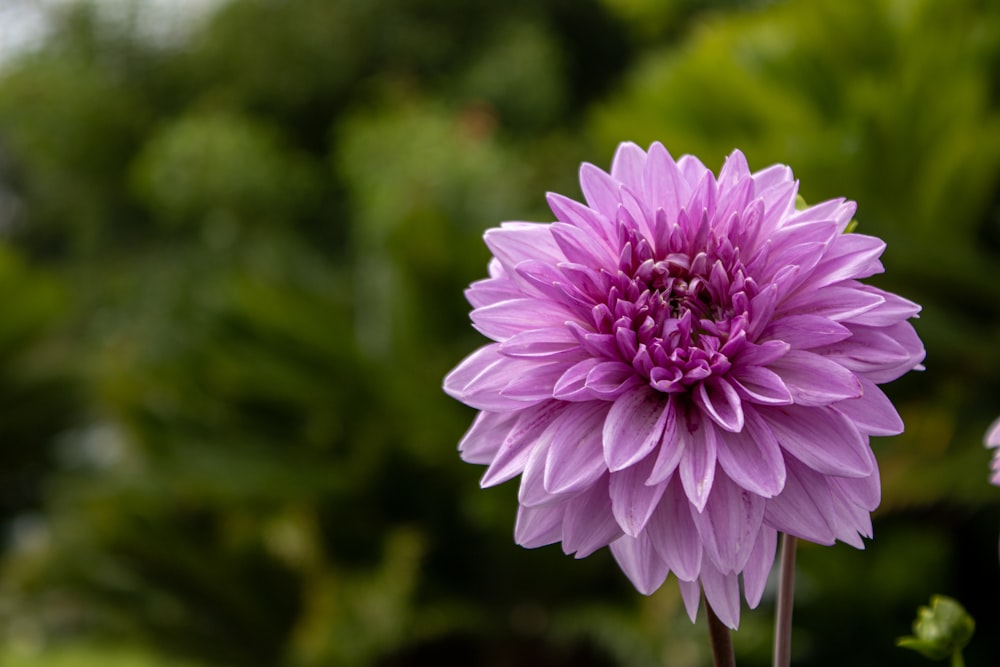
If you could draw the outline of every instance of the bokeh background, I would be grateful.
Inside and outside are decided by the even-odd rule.
[[[1000,411],[1000,5],[989,0],[479,0],[241,0],[177,3],[46,1],[44,21],[3,16],[0,86],[0,664],[15,667],[404,667],[412,665],[694,667],[710,662],[704,618],[691,625],[671,581],[649,599],[634,592],[605,550],[579,562],[550,547],[528,552],[512,544],[516,483],[480,491],[480,469],[459,462],[455,446],[474,414],[439,391],[443,375],[482,341],[468,324],[463,287],[486,274],[482,231],[504,220],[550,220],[545,191],[580,197],[575,175],[581,160],[607,167],[618,141],[663,141],[675,156],[691,151],[715,169],[738,146],[757,169],[778,161],[793,166],[808,202],[844,195],[859,202],[860,231],[887,239],[886,274],[872,281],[921,303],[927,368],[887,387],[908,425],[904,436],[874,442],[885,489],[868,548],[800,547],[793,662],[802,667],[922,665],[922,657],[893,647],[932,593],[956,596],[979,621],[966,664],[995,665],[1000,658],[1000,488],[990,487],[983,433]],[[739,665],[769,664],[773,589],[734,637]]]

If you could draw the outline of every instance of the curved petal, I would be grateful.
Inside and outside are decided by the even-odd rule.
[[[605,460],[610,471],[618,471],[630,466],[647,456],[660,442],[667,416],[668,401],[661,395],[644,386],[631,390],[614,401],[605,421],[603,429],[603,446]]]
[[[462,459],[468,463],[485,464],[491,463],[519,417],[521,413],[493,413],[484,411],[479,413],[461,440],[458,447]]]
[[[511,479],[523,471],[533,447],[553,421],[557,419],[567,405],[556,401],[550,401],[518,413],[517,420],[503,441],[480,483],[482,487],[490,487]]]
[[[576,558],[583,558],[619,538],[623,534],[612,513],[609,501],[608,479],[606,475],[586,491],[567,502],[563,525],[563,551],[567,554],[574,553]]]
[[[785,356],[769,365],[770,370],[778,374],[797,405],[812,406],[828,405],[841,400],[860,397],[862,393],[862,386],[859,379],[850,370],[830,359],[811,352],[800,350],[789,350]]]
[[[725,476],[721,476],[714,481],[711,494],[703,512],[691,511],[706,553],[720,572],[741,572],[749,559],[751,551],[756,542],[763,518],[765,503],[763,498],[735,485]]]
[[[644,484],[652,469],[655,457],[648,456],[643,461],[622,470],[610,473],[610,497],[614,516],[626,535],[637,536],[642,532],[661,499],[669,480],[655,485]]]
[[[734,386],[721,377],[713,376],[700,383],[694,394],[694,400],[704,413],[723,429],[732,432],[738,432],[743,429],[744,417],[741,399]]]
[[[742,572],[745,596],[750,608],[756,608],[761,600],[773,564],[777,542],[777,533],[774,529],[767,526],[762,526],[750,556]]]
[[[552,444],[548,451],[544,469],[543,486],[549,493],[560,494],[580,491],[594,483],[607,469],[603,456],[601,428],[610,407],[607,403],[575,403],[567,407],[560,417],[553,425],[555,429],[551,436]]]
[[[559,542],[562,538],[562,527],[565,511],[565,505],[544,507],[528,507],[522,506],[518,508],[514,534],[515,543],[525,548],[531,549]]]
[[[844,414],[830,407],[803,407],[789,406],[762,408],[758,411],[773,432],[782,448],[818,473],[846,477],[865,477],[873,472],[868,441]]]
[[[656,549],[670,569],[683,581],[693,581],[699,576],[703,554],[702,542],[689,508],[689,502],[679,481],[675,479],[669,481],[661,500],[646,526],[646,532]]]
[[[710,420],[698,418],[689,413],[687,427],[682,423],[678,425],[677,433],[685,439],[684,450],[678,467],[681,481],[688,498],[698,512],[703,511],[711,491],[715,475],[716,461],[716,432]]]
[[[616,561],[623,571],[639,592],[645,595],[650,595],[658,589],[664,582],[669,573],[669,569],[653,548],[648,538],[642,534],[636,537],[625,535],[610,544],[610,549]]]
[[[784,486],[786,474],[784,460],[778,440],[763,419],[753,410],[747,410],[746,415],[746,423],[743,432],[720,434],[717,440],[717,459],[724,473],[737,485],[764,498],[770,498],[780,493]]]

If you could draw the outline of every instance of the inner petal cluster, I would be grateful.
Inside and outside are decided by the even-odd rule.
[[[607,339],[605,349],[627,364],[655,390],[665,393],[681,393],[712,376],[723,376],[731,367],[731,356],[741,346],[736,343],[747,326],[750,303],[759,291],[755,282],[748,276],[738,250],[725,238],[709,237],[695,248],[678,225],[673,233],[666,235],[664,247],[655,249],[633,231],[625,231],[628,237],[619,256],[618,271],[607,293],[607,298],[593,308],[593,323],[598,335]]]

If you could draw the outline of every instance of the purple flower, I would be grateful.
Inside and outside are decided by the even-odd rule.
[[[1000,448],[1000,419],[996,419],[987,432],[985,439],[986,446],[992,448]],[[1000,486],[1000,449],[995,453],[992,463],[992,475],[990,480],[992,484]]]
[[[508,222],[486,232],[485,241],[493,254],[488,277],[468,289],[473,325],[493,342],[471,354],[445,378],[445,392],[481,411],[458,447],[465,461],[488,465],[481,485],[492,486],[521,475],[515,541],[529,548],[560,542],[565,552],[583,557],[606,545],[639,592],[652,594],[672,571],[677,576],[689,614],[694,618],[702,589],[721,620],[734,629],[740,620],[739,575],[750,607],[758,604],[773,561],[778,530],[824,545],[839,539],[862,549],[862,536],[871,536],[870,512],[880,503],[879,475],[868,436],[899,434],[904,425],[879,386],[919,366],[925,350],[908,320],[920,311],[915,303],[857,281],[882,271],[882,240],[845,232],[856,204],[840,199],[796,210],[797,183],[788,167],[777,165],[752,174],[742,153],[733,151],[717,177],[692,155],[675,161],[659,142],[647,151],[629,142],[619,146],[609,174],[588,163],[579,172],[586,205],[557,194],[547,195],[555,223]]]

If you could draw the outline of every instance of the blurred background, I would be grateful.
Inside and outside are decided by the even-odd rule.
[[[908,427],[904,436],[874,442],[885,489],[868,548],[800,546],[793,661],[798,666],[923,665],[922,657],[893,647],[932,593],[956,596],[979,622],[966,664],[995,665],[1000,654],[1000,489],[990,486],[983,433],[1000,411],[1000,5],[984,0],[503,0],[190,0],[186,2],[5,0],[0,18],[0,664],[15,667],[404,667],[412,665],[693,667],[710,664],[705,620],[689,624],[672,581],[648,599],[635,592],[605,551],[577,562],[554,546],[528,552],[512,544],[516,483],[480,491],[481,469],[459,462],[455,446],[474,414],[439,391],[444,374],[483,341],[469,326],[463,287],[486,274],[482,231],[504,220],[550,220],[545,191],[580,197],[575,175],[582,160],[607,168],[618,141],[662,141],[675,156],[693,152],[714,170],[738,146],[756,170],[778,161],[792,166],[808,202],[842,196],[858,201],[860,231],[885,238],[887,273],[872,281],[921,303],[927,369],[887,386]],[[773,588],[734,637],[739,665],[769,665]]]

